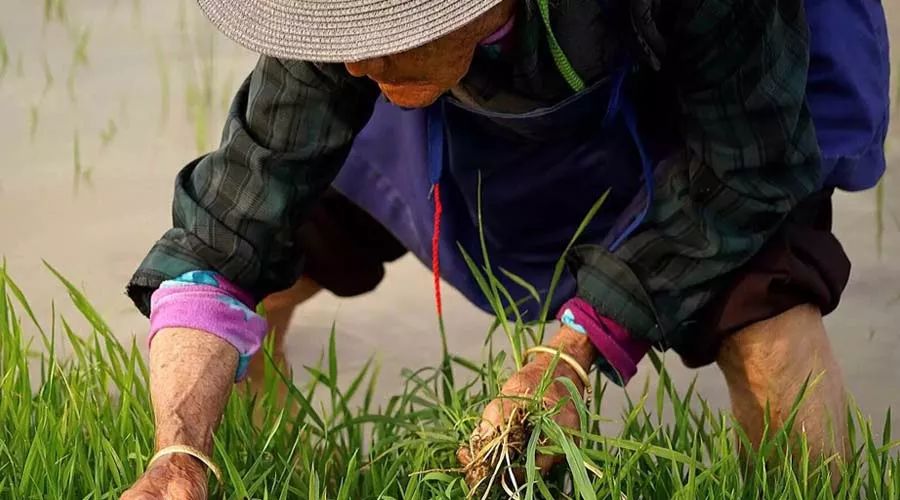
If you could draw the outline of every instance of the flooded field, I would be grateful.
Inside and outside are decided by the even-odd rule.
[[[152,3],[135,0],[45,0],[0,0],[5,14],[0,20],[0,220],[0,254],[34,305],[39,317],[49,319],[53,302],[61,314],[71,315],[66,295],[41,262],[45,260],[84,288],[121,338],[145,343],[146,322],[124,295],[125,282],[153,242],[168,228],[173,177],[179,168],[216,144],[224,112],[234,90],[252,67],[255,57],[212,31],[191,0]],[[890,171],[881,191],[839,195],[836,208],[836,230],[854,263],[852,281],[840,309],[828,319],[830,333],[853,395],[862,408],[880,418],[888,406],[899,407],[900,335],[900,177]],[[288,343],[290,360],[299,365],[316,361],[333,323],[337,325],[342,369],[355,372],[373,353],[383,362],[381,391],[389,391],[403,367],[416,367],[438,360],[439,350],[427,271],[416,261],[407,258],[391,266],[386,281],[373,295],[344,301],[323,293],[298,313]],[[449,290],[445,306],[452,350],[469,357],[479,356],[489,319]],[[716,370],[687,371],[672,356],[668,364],[682,386],[698,375],[698,390],[716,406],[727,404],[724,382]],[[900,7],[888,3],[893,33],[900,35]],[[891,137],[892,165],[900,165],[900,133]],[[609,392],[609,415],[616,415],[623,394]],[[630,390],[638,391],[652,371],[648,362]]]

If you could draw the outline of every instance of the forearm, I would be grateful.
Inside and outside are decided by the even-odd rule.
[[[177,444],[195,447],[208,454],[212,452],[213,434],[220,421],[233,384],[238,361],[238,353],[232,345],[218,337],[198,330],[178,328],[170,328],[159,331],[152,342],[150,353],[151,394],[155,416],[157,449]]]

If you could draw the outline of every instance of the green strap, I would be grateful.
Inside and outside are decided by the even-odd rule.
[[[561,74],[571,88],[576,92],[582,91],[585,87],[584,82],[574,69],[558,43],[553,32],[550,20],[549,7],[549,0],[537,0],[537,4],[547,32],[547,36],[550,50],[556,65]]]

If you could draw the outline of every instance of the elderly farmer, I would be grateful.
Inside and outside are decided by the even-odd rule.
[[[572,271],[548,299],[562,329],[502,389],[508,395],[532,394],[557,351],[564,354],[554,373],[583,386],[579,372],[596,365],[619,384],[626,384],[650,346],[675,350],[692,368],[716,362],[727,379],[735,414],[755,443],[761,440],[767,404],[775,427],[781,425],[805,377],[823,375],[798,415],[816,454],[842,452],[845,396],[841,374],[827,340],[822,317],[837,306],[851,266],[831,228],[831,194],[835,189],[860,190],[873,186],[883,173],[888,88],[887,39],[881,3],[870,0],[571,0],[549,4],[548,0],[200,0],[200,6],[223,32],[263,55],[235,98],[219,149],[185,166],[176,180],[173,226],[152,249],[128,285],[129,296],[150,319],[152,392],[160,453],[126,498],[195,498],[205,495],[205,459],[233,381],[259,375],[258,349],[270,325],[280,341],[294,307],[324,288],[343,297],[371,292],[383,278],[385,264],[410,251],[479,307],[488,309],[456,245],[481,256],[477,223],[479,195],[490,261],[547,291],[555,262],[591,206],[608,190],[608,197],[569,255]],[[506,398],[488,406],[479,433],[490,433],[514,406]],[[517,299],[529,296],[520,286],[500,277]],[[571,404],[557,417],[568,426],[576,421]],[[550,402],[564,396],[560,384],[549,389]],[[535,303],[524,304],[529,320],[539,316]],[[269,323],[253,311],[262,300]]]

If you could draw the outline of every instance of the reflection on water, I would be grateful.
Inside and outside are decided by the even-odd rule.
[[[145,339],[146,322],[125,299],[122,287],[146,251],[169,224],[172,184],[177,169],[215,145],[232,92],[254,65],[255,57],[219,35],[208,25],[191,0],[146,1],[136,0],[0,0],[0,64],[0,243],[0,254],[33,302],[40,317],[49,318],[52,299],[61,313],[74,318],[62,291],[41,264],[44,258],[83,287],[122,338]],[[900,227],[897,177],[890,174],[882,191],[839,196],[836,202],[836,229],[854,262],[853,279],[840,310],[829,318],[829,329],[852,391],[866,411],[880,416],[888,405],[900,406],[900,394],[895,390],[900,362],[900,305],[895,300],[900,294]],[[437,358],[439,350],[430,305],[428,274],[415,262],[407,259],[391,267],[387,281],[375,294],[343,302],[323,294],[300,312],[288,354],[298,363],[313,363],[333,323],[337,319],[343,368],[352,372],[376,350],[385,362],[383,390],[389,392],[401,366],[420,366]],[[446,301],[451,347],[463,356],[478,357],[489,320],[449,290]],[[726,405],[724,385],[715,370],[686,371],[670,358],[676,380],[683,385],[699,375],[698,389],[715,405]],[[900,33],[900,12],[891,12],[893,33]],[[607,391],[610,401],[621,400],[621,392]],[[892,151],[899,151],[898,134],[892,134]],[[894,2],[885,2],[889,12],[900,9]],[[616,416],[617,406],[611,402],[609,416]],[[422,352],[432,353],[432,359],[422,359]],[[384,346],[405,346],[401,351]]]

